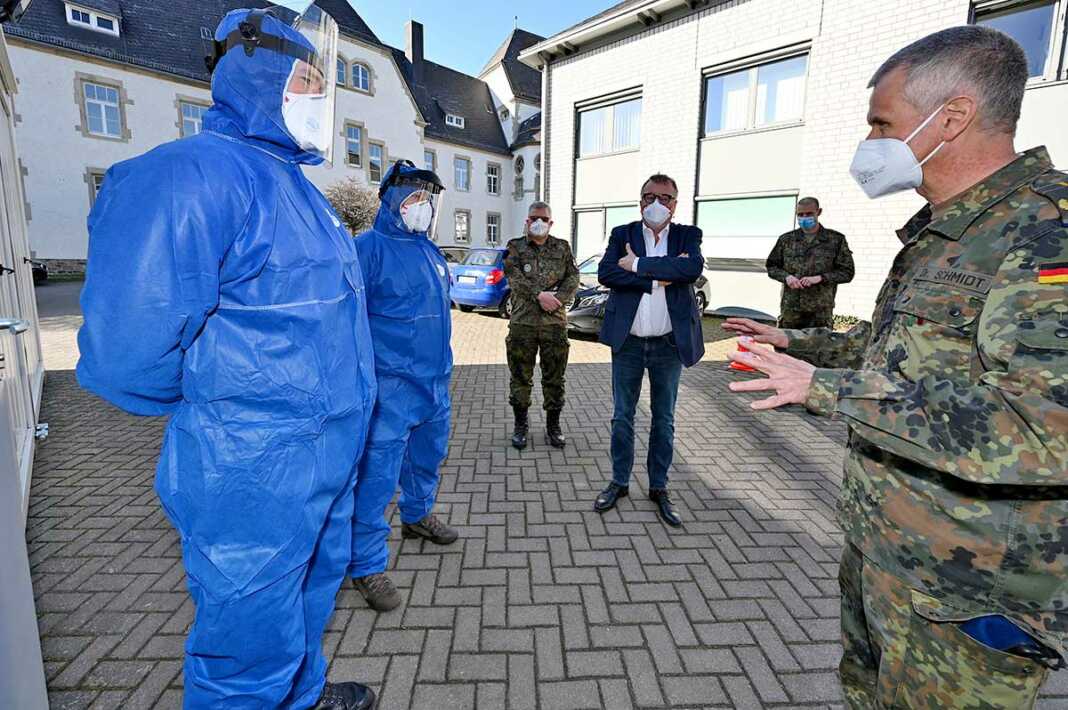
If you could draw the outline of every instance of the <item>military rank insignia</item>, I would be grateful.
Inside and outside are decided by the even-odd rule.
[[[1049,284],[1068,283],[1068,261],[1042,264],[1039,268],[1038,279],[1039,284]]]

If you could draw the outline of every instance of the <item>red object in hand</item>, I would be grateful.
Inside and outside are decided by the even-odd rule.
[[[485,285],[495,285],[501,281],[504,276],[504,272],[499,269],[493,269],[488,274],[485,279]]]
[[[755,368],[733,360],[728,367],[733,370],[750,372],[755,370]],[[749,350],[739,342],[737,345],[737,352],[749,352]]]

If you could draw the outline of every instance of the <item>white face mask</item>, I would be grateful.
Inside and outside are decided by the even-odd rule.
[[[870,139],[862,141],[858,147],[850,168],[850,174],[870,199],[920,187],[923,181],[922,166],[928,161],[946,144],[943,140],[923,161],[918,161],[908,144],[943,108],[943,104],[918,126],[904,141],[892,138]]]
[[[655,200],[642,210],[642,215],[647,224],[654,226],[660,226],[667,222],[671,216],[671,211],[658,200]]]
[[[407,229],[412,232],[425,232],[430,226],[433,216],[433,209],[430,203],[426,201],[422,201],[411,205],[401,207],[400,212],[403,221]]]
[[[325,95],[298,94],[285,92],[282,113],[288,131],[301,149],[312,152],[324,152],[328,146],[330,129],[325,115],[327,103]]]
[[[548,234],[550,227],[548,223],[542,220],[537,220],[530,223],[529,228],[529,233],[536,237],[542,237]]]

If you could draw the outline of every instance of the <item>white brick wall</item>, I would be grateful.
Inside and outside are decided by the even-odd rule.
[[[818,196],[825,207],[824,223],[846,233],[857,260],[857,279],[839,291],[837,312],[869,317],[878,290],[900,245],[893,232],[923,203],[913,193],[870,202],[847,174],[857,142],[866,137],[867,82],[880,63],[902,46],[929,33],[968,21],[969,0],[753,0],[730,2],[642,32],[609,45],[552,63],[549,127],[550,200],[556,208],[557,234],[570,234],[573,198],[575,102],[641,85],[643,93],[641,149],[636,155],[641,175],[664,171],[679,181],[678,221],[693,221],[703,69],[802,42],[811,43],[804,129],[798,132],[802,154],[798,193]],[[1059,147],[1068,143],[1068,126],[1061,115],[1029,116],[1025,99],[1023,124],[1028,125],[1027,138]],[[760,158],[774,172],[774,160],[748,154],[736,156],[738,162]],[[1068,84],[1041,90],[1062,93],[1061,104],[1068,102]],[[1055,162],[1068,159],[1053,152]]]

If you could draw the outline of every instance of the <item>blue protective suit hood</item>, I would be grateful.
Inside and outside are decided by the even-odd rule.
[[[312,165],[324,162],[319,155],[300,149],[286,128],[282,112],[284,93],[296,59],[264,48],[259,48],[250,56],[236,46],[225,54],[216,65],[212,77],[213,107],[204,115],[202,128],[235,138],[245,139],[286,160]],[[314,50],[303,36],[268,13],[263,19],[262,32],[272,34]],[[223,43],[251,11],[246,8],[228,12],[215,31],[215,39]]]

